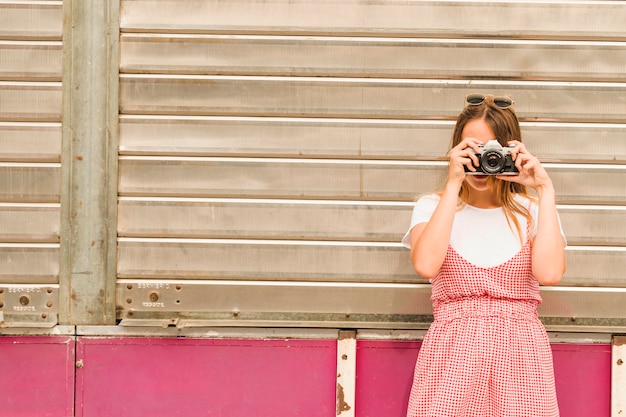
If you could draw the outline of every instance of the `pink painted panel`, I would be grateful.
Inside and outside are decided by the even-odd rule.
[[[85,365],[77,370],[76,416],[80,417],[141,416],[157,415],[176,416],[226,416],[231,417],[272,416],[327,417],[335,416],[336,355],[337,349],[335,340],[264,340],[153,338],[82,338],[78,340],[77,357]]]
[[[74,390],[74,338],[69,336],[23,336],[19,337],[3,336],[0,339],[0,415],[5,416],[36,417],[62,417],[73,416]]]
[[[611,369],[611,345],[607,344],[552,344],[558,402],[562,417],[610,417]]]
[[[405,415],[415,362],[420,344],[416,342],[405,342],[357,341],[357,372],[356,417],[404,417]],[[562,417],[610,417],[610,382],[611,346],[604,344],[552,344],[557,394]]]
[[[416,358],[421,343],[417,342],[357,341],[357,355],[356,372],[357,376],[356,393],[356,404],[355,413],[356,417],[405,417]]]

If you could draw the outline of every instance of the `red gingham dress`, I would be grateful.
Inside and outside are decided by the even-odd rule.
[[[490,268],[478,267],[463,258],[449,245],[441,270],[432,283],[432,297],[434,320],[424,339],[418,356],[406,417],[558,417],[559,413],[555,390],[552,355],[547,334],[537,315],[536,307],[541,301],[539,286],[531,271],[531,244],[529,238],[520,251],[512,258],[502,264]]]

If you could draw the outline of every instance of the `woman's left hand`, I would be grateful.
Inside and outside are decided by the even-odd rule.
[[[508,143],[514,148],[510,150],[511,155],[516,167],[519,171],[519,175],[498,175],[496,178],[503,180],[514,182],[536,189],[547,185],[551,185],[551,180],[538,158],[528,152],[525,146],[522,142],[516,140]]]

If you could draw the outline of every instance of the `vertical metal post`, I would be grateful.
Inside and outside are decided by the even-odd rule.
[[[336,415],[340,417],[355,417],[356,379],[356,331],[352,330],[339,330],[337,350],[337,374],[336,397]]]
[[[626,336],[614,336],[612,342],[612,358],[611,381],[611,417],[626,416]]]
[[[115,324],[116,235],[117,209],[117,173],[119,52],[119,0],[64,0],[63,124],[61,217],[60,302],[59,320],[61,324],[82,325]]]

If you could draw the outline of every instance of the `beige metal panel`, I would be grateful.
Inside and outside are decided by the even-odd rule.
[[[543,160],[560,161],[593,161],[613,163],[626,161],[626,124],[622,123],[611,124],[597,123],[545,123],[521,122],[523,139],[527,144],[528,149]]]
[[[0,161],[60,162],[61,150],[61,123],[56,123],[0,122]]]
[[[626,325],[626,288],[588,288],[566,287],[543,287],[541,291],[543,302],[538,309],[539,314],[545,318],[564,318],[572,321],[563,323],[573,325],[585,325],[585,319],[598,319],[597,324],[608,326],[617,322],[622,326]],[[548,324],[557,322],[554,320],[545,320]]]
[[[0,41],[0,79],[7,80],[48,80],[61,81],[62,54],[62,42],[22,41]]]
[[[605,286],[626,287],[626,276],[623,271],[626,271],[626,247],[622,246],[618,247],[606,246],[569,246],[566,251],[567,259],[567,270],[563,280],[563,284],[580,286],[582,291],[585,287],[594,286]]]
[[[126,156],[120,158],[119,195],[149,195],[203,197],[272,197],[399,200],[412,201],[419,194],[436,190],[444,184],[447,162],[415,161],[373,161],[249,158],[177,157],[154,157]],[[626,165],[579,164],[546,164],[557,190],[558,200],[565,202],[604,202],[623,203],[626,198]]]
[[[123,280],[118,281],[117,291],[118,313],[123,325],[138,325],[143,320],[165,326],[173,324],[182,327],[203,325],[208,326],[283,325],[292,326],[353,327],[359,328],[376,327],[420,328],[432,321],[432,309],[430,301],[430,286],[426,284],[384,284],[284,282],[280,283],[229,281]],[[576,288],[547,287],[542,289],[543,302],[537,310],[549,327],[562,325],[603,328],[626,328],[625,317],[626,289],[589,289],[582,291]]]
[[[141,116],[125,115],[120,118],[120,155],[232,155],[297,156],[366,158],[377,157],[402,159],[442,157],[447,151],[453,126],[452,121],[329,119],[301,118],[182,116]]]
[[[414,273],[406,249],[397,244],[346,242],[306,242],[271,240],[219,240],[120,238],[118,245],[118,278],[162,278],[169,277],[181,279],[207,278],[257,280],[290,280],[339,281],[412,282],[420,279]]]
[[[447,153],[455,121],[419,120],[377,120],[355,119],[190,116],[139,116],[127,115],[120,118],[120,155],[207,155],[329,157],[403,159],[439,159]],[[626,124],[527,122],[522,122],[522,134],[529,150],[544,160],[561,161],[626,161]]]
[[[0,201],[11,202],[58,202],[60,197],[60,164],[54,163],[0,163]]]
[[[0,203],[0,241],[11,242],[59,242],[60,207],[59,204],[47,204],[43,203],[23,204]]]
[[[320,117],[405,118],[455,118],[464,105],[463,97],[467,94],[480,91],[515,97],[517,113],[523,118],[580,121],[615,121],[623,123],[626,112],[626,83],[525,82],[444,80],[413,80],[295,77],[278,77],[134,75],[120,75],[120,112],[126,114],[162,114],[299,116]]]
[[[557,191],[557,198],[563,201],[580,202],[598,202],[623,204],[626,200],[626,166],[620,165],[583,164],[578,166],[574,165],[558,164],[551,165],[545,164],[548,169],[551,178]]]
[[[242,197],[271,197],[364,199],[365,198],[413,200],[417,193],[435,190],[443,182],[443,163],[373,161],[331,160],[249,158],[137,157],[120,157],[119,195],[140,195]]]
[[[281,239],[378,241],[399,242],[409,226],[413,203],[405,202],[292,200],[160,198],[144,197],[120,197],[118,209],[118,235],[128,237],[238,238],[250,239],[254,238]],[[626,206],[573,206],[559,206],[561,221],[570,245],[615,245],[626,246]]]
[[[613,245],[626,246],[626,206],[560,206],[558,209],[561,220],[562,226],[566,234],[569,244],[580,245]]]
[[[63,2],[60,0],[41,0],[37,1],[33,0],[3,0],[0,4],[0,38],[9,39],[61,39],[63,27]]]
[[[532,2],[526,1],[478,2],[379,0],[346,0],[315,2],[309,0],[245,1],[233,2],[229,1],[159,0],[126,0],[121,3],[121,26],[123,31],[271,33],[302,33],[363,34],[377,36],[381,34],[464,36],[500,36],[529,38],[544,37],[577,38],[625,38],[623,23],[626,19],[626,3],[622,1],[574,1]]]
[[[626,76],[622,60],[615,57],[626,55],[626,42],[607,42],[471,39],[365,38],[286,36],[144,34],[122,34],[120,71],[125,73],[216,74],[346,76],[422,78],[495,78],[590,80],[625,80]]]
[[[0,274],[0,283],[16,284],[29,283],[45,284],[52,283],[58,283],[59,267],[59,244],[36,244],[0,243]]]
[[[272,200],[244,199],[240,200],[222,199],[197,199],[143,198],[121,197],[118,208],[118,235],[134,237],[174,237],[219,238],[303,239],[384,241],[399,242],[408,227],[413,203],[360,202],[352,201]]]
[[[62,95],[60,82],[22,82],[0,81],[0,121],[61,121],[61,105]]]
[[[427,318],[419,315],[430,315],[432,311],[430,303],[430,286],[423,284],[384,284],[300,282],[216,281],[130,280],[118,280],[117,292],[118,314],[123,326],[127,321],[136,325],[143,319],[152,322],[163,321],[165,325],[176,324],[182,327],[201,325],[209,326],[272,325],[336,327],[342,325],[352,327],[386,326],[392,325],[415,326],[417,322],[426,323]],[[184,323],[189,318],[195,322]],[[211,323],[200,323],[208,319]]]
[[[4,329],[9,328],[18,328],[21,330],[19,334],[24,336],[26,328],[53,328],[58,322],[58,284],[52,284],[46,285],[38,284],[29,284],[19,283],[17,284],[0,284],[0,305],[2,305],[2,314],[0,314],[0,327]]]
[[[409,251],[398,243],[352,242],[321,242],[274,240],[169,239],[145,238],[119,238],[118,277],[123,278],[225,279],[264,280],[359,281],[366,282],[411,282],[422,281],[415,273],[409,258]],[[626,247],[582,247],[572,246],[567,248],[568,269],[561,285],[604,286],[626,287]]]

